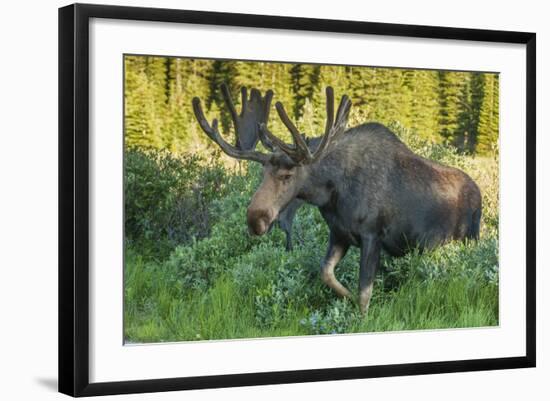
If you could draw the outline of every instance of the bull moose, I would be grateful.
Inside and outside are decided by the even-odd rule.
[[[346,129],[351,106],[351,100],[344,94],[335,115],[333,88],[326,87],[326,130],[316,145],[309,147],[306,140],[289,118],[281,102],[277,102],[276,107],[279,117],[292,136],[293,144],[288,144],[271,133],[267,126],[272,92],[268,92],[264,101],[259,102],[255,131],[270,153],[262,153],[251,148],[246,150],[229,144],[220,135],[216,118],[210,125],[204,116],[199,98],[195,97],[192,102],[195,115],[202,129],[227,155],[238,159],[254,161],[263,164],[263,180],[253,196],[247,210],[247,224],[251,235],[264,235],[278,216],[292,202],[297,199],[318,207],[330,230],[328,248],[320,270],[322,280],[340,296],[352,298],[351,292],[336,279],[334,269],[352,245],[360,248],[359,294],[358,301],[361,312],[366,313],[371,298],[375,275],[380,262],[381,249],[393,256],[402,256],[412,249],[431,249],[451,240],[478,239],[481,215],[481,193],[475,182],[462,171],[427,159],[415,154],[388,128],[378,123],[367,123]],[[235,122],[236,111],[230,107]],[[261,96],[259,92],[254,91],[253,97]]]

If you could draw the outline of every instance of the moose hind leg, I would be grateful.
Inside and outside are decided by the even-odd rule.
[[[334,273],[334,269],[337,264],[345,255],[350,245],[346,243],[339,242],[331,232],[330,236],[329,243],[326,255],[321,267],[321,278],[324,283],[335,291],[339,296],[344,297],[351,298],[351,292],[337,280]]]
[[[376,271],[380,262],[380,253],[381,249],[380,242],[375,236],[368,236],[362,239],[360,262],[359,287],[359,305],[361,313],[365,315],[368,309],[372,295]]]

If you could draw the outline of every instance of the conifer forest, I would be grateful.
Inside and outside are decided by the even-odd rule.
[[[178,153],[184,153],[198,143],[207,143],[205,136],[200,132],[191,108],[191,97],[200,96],[206,103],[207,110],[214,116],[221,116],[223,132],[229,135],[231,126],[229,112],[225,109],[219,87],[222,82],[229,85],[238,103],[239,87],[257,88],[264,92],[270,88],[275,92],[275,99],[282,102],[305,132],[322,133],[324,126],[324,88],[329,85],[333,87],[336,94],[346,94],[352,99],[352,121],[376,121],[385,124],[398,122],[421,137],[437,143],[447,143],[468,154],[486,154],[492,150],[498,138],[499,104],[498,74],[474,72],[461,72],[372,67],[358,67],[192,59],[159,57],[127,56],[125,62],[125,81],[126,143],[128,147],[166,149]],[[277,118],[272,118],[273,131],[283,136],[288,134]]]

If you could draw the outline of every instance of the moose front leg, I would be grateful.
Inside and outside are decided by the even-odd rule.
[[[321,277],[323,282],[334,290],[339,296],[351,298],[351,294],[349,290],[340,283],[336,278],[334,273],[334,269],[337,264],[345,255],[349,248],[349,244],[339,241],[332,232],[330,234],[329,243],[326,255],[321,267]]]
[[[278,219],[280,228],[285,232],[286,238],[286,251],[292,251],[293,248],[292,243],[292,234],[293,222],[295,215],[297,211],[304,203],[302,200],[295,199],[281,212],[280,213]]]
[[[359,288],[359,304],[361,312],[364,316],[367,312],[372,294],[375,276],[380,260],[380,253],[381,249],[380,242],[374,235],[368,235],[362,239],[360,261]]]
[[[286,237],[286,243],[285,248],[287,252],[289,252],[293,250],[292,241],[292,233],[291,228],[289,231],[285,231]]]

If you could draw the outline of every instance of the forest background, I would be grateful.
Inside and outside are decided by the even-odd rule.
[[[125,56],[125,140],[128,147],[167,149],[174,153],[190,153],[210,143],[197,125],[191,106],[191,97],[200,96],[205,102],[207,111],[214,116],[221,116],[222,133],[230,135],[231,123],[229,114],[223,103],[219,85],[225,82],[237,96],[240,87],[257,88],[264,92],[269,89],[274,91],[276,101],[281,101],[306,133],[315,136],[323,132],[325,119],[324,88],[332,85],[337,96],[347,94],[353,102],[352,121],[376,121],[387,124],[397,121],[420,136],[434,142],[451,144],[461,152],[487,154],[495,149],[498,136],[499,74],[491,73],[368,67],[277,63],[136,56]],[[287,131],[276,117],[269,122],[271,130],[279,135],[289,138]]]

